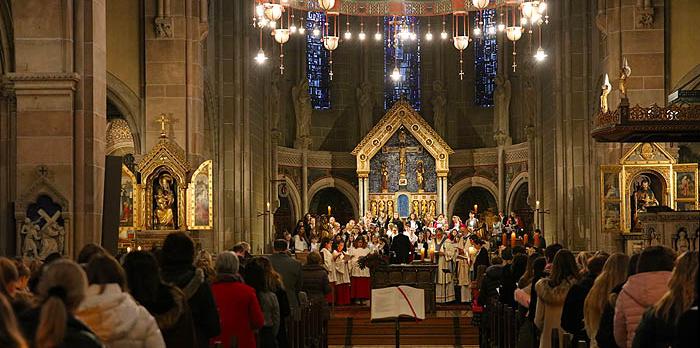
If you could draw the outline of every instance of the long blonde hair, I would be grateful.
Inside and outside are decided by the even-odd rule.
[[[584,302],[584,323],[586,331],[589,337],[594,337],[598,330],[602,314],[608,301],[609,295],[613,288],[624,282],[628,276],[628,265],[630,261],[630,257],[625,254],[619,253],[615,253],[610,256],[604,264],[602,272],[596,279]]]
[[[71,260],[62,259],[53,262],[45,269],[38,284],[37,291],[42,304],[41,306],[40,319],[35,341],[37,347],[52,348],[60,345],[64,340],[68,315],[73,312],[84,299],[88,281],[85,273],[79,265]]]
[[[11,306],[9,302],[4,295],[0,294],[0,346],[10,348],[28,348],[27,344],[18,328],[16,319]]]
[[[653,306],[654,315],[667,323],[676,324],[681,314],[690,308],[694,299],[694,289],[696,280],[698,265],[698,251],[689,251],[680,255],[676,261],[676,264],[668,284],[668,290],[658,302]]]

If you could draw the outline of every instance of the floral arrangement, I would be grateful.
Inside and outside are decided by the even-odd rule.
[[[378,267],[388,265],[388,259],[384,256],[377,253],[371,253],[366,256],[360,257],[357,262],[358,266],[362,269],[368,268],[371,272]]]

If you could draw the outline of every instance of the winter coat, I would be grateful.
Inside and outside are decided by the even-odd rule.
[[[654,315],[654,308],[652,307],[647,309],[637,327],[633,341],[632,348],[668,348],[673,342],[675,336],[676,338],[676,324],[668,322]]]
[[[659,300],[668,289],[667,285],[672,273],[668,271],[659,271],[657,272],[646,272],[637,274],[629,277],[627,282],[623,287],[617,300],[615,308],[614,325],[614,335],[616,343],[620,347],[624,347],[631,348],[636,329],[645,311]]]
[[[216,304],[209,285],[205,280],[203,270],[187,264],[167,264],[163,266],[162,274],[163,280],[176,286],[183,291],[188,301],[188,304],[191,311],[194,324],[197,342],[199,348],[204,348],[208,347],[209,339],[220,334],[219,317],[216,308]]]
[[[321,305],[322,314],[324,319],[329,320],[330,314],[325,296],[332,291],[328,280],[328,273],[322,265],[304,265],[302,269],[304,283],[303,281],[302,291],[306,292],[309,302]]]
[[[63,341],[59,345],[53,348],[73,348],[77,347],[84,348],[103,348],[104,346],[97,336],[81,321],[71,314],[68,314],[66,325],[66,329]],[[41,307],[25,311],[19,317],[19,325],[24,337],[28,342],[30,347],[39,348],[44,347],[37,347],[34,340],[36,337],[40,320]]]
[[[483,279],[481,285],[480,291],[481,303],[487,306],[489,305],[490,300],[494,299],[497,300],[499,296],[499,288],[500,288],[505,266],[501,265],[494,265],[487,268]]]
[[[537,292],[538,300],[535,316],[534,323],[541,331],[539,348],[547,348],[551,347],[551,334],[553,329],[559,329],[561,339],[563,333],[560,326],[561,322],[562,312],[565,300],[568,293],[573,284],[573,280],[567,280],[556,286],[552,287],[547,277],[538,281],[535,286]]]
[[[600,323],[595,338],[598,348],[618,348],[614,336],[614,316],[616,300],[620,293],[624,284],[621,284],[613,288],[602,313]]]
[[[597,276],[589,273],[576,283],[571,288],[567,295],[562,312],[561,327],[566,331],[574,335],[574,342],[582,340],[588,343],[590,341],[585,330],[584,321],[584,315],[583,310],[585,299],[591,289]]]
[[[287,299],[291,308],[293,309],[299,307],[298,296],[299,292],[302,286],[303,279],[302,276],[302,266],[300,262],[285,253],[276,253],[269,256],[268,257],[275,271],[280,274],[287,294]]]
[[[700,325],[700,314],[698,310],[698,306],[696,305],[682,315],[679,320],[677,327],[677,334],[673,347],[676,348],[695,348],[700,340],[699,332],[697,329]]]
[[[192,315],[184,293],[178,287],[163,284],[159,290],[159,295],[155,303],[145,303],[143,304],[154,317],[159,327],[167,348],[188,348],[195,347],[197,343]]]
[[[106,346],[110,348],[124,348],[141,347],[152,348],[165,347],[165,343],[155,320],[151,314],[142,306],[136,303],[129,293],[123,292],[119,285],[115,283],[103,285],[93,284],[88,287],[85,298],[74,314],[94,331]]]
[[[264,323],[264,318],[254,289],[240,281],[237,281],[232,278],[222,277],[212,285],[212,290],[217,306],[220,318],[221,334],[212,340],[221,342],[223,347],[230,347],[233,339],[239,348],[256,348],[256,341],[254,331],[260,329]]]

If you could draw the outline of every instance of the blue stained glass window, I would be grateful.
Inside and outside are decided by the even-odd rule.
[[[483,32],[481,38],[474,40],[475,64],[475,105],[483,107],[491,107],[494,105],[493,96],[498,63],[497,58],[497,41],[495,33],[496,25],[496,11],[493,9],[482,10],[483,16],[477,12],[476,18],[482,25]]]
[[[329,69],[329,52],[324,48],[321,35],[314,36],[314,29],[323,30],[326,19],[325,12],[307,12],[305,24],[306,34],[307,76],[309,84],[309,92],[312,104],[314,109],[330,109],[330,92]]]
[[[410,39],[400,40],[397,48],[395,42],[393,22],[395,19],[402,22],[409,29],[416,34],[420,33],[419,26],[419,18],[412,16],[398,17],[388,16],[384,18],[384,70],[385,84],[385,109],[389,109],[399,99],[404,96],[414,109],[421,110],[420,67],[420,35],[416,35],[415,39]],[[402,77],[400,81],[393,81],[391,77],[392,72],[396,65],[400,71]]]

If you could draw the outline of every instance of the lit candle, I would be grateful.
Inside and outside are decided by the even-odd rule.
[[[478,205],[476,204],[474,204],[474,211],[477,212],[478,210]]]
[[[507,238],[505,233],[502,233],[502,241],[501,245],[506,246],[506,238]]]
[[[424,260],[425,254],[425,248],[421,248],[420,251],[421,261]]]
[[[127,247],[126,249],[127,253],[130,253],[131,251],[131,247]]]
[[[540,201],[538,199],[536,202],[536,209],[539,209],[540,205]]]
[[[328,215],[330,218],[331,214],[332,209],[330,205],[327,207]]]
[[[511,234],[511,248],[515,247],[516,243],[516,234],[517,233],[513,232]]]
[[[269,212],[270,210],[270,202],[268,202],[267,201],[266,206],[267,209],[265,210]]]
[[[141,245],[140,247],[139,245],[137,248],[138,251],[141,251],[142,249]]]

